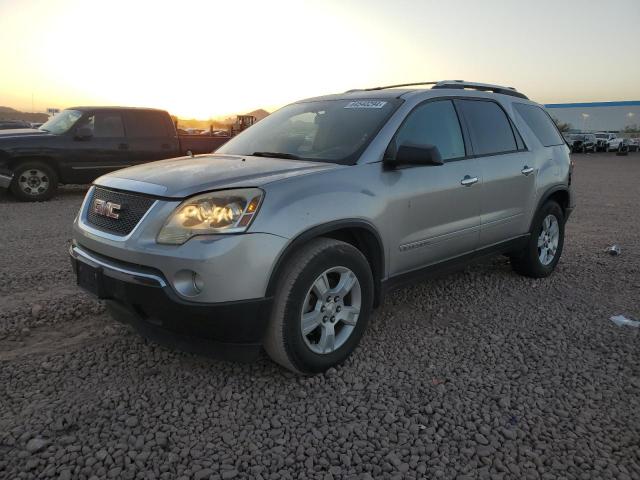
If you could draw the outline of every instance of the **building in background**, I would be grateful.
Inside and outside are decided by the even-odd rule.
[[[562,104],[548,104],[544,106],[558,124],[568,124],[571,131],[583,131],[587,132],[606,131],[622,132],[626,130],[635,131],[640,131],[640,101],[619,101],[613,102],[570,103]]]

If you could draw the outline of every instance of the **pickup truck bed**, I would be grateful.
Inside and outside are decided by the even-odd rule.
[[[179,135],[178,138],[180,145],[181,154],[185,154],[190,151],[194,154],[201,154],[210,153],[214,151],[229,140],[229,137],[202,135]]]

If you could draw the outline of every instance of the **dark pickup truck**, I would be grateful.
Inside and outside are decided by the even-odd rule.
[[[44,201],[54,196],[59,184],[85,184],[108,172],[137,164],[192,154],[211,153],[230,138],[221,136],[189,135],[179,136],[168,112],[154,109],[114,107],[75,107],[63,111],[37,129],[0,130],[0,187],[9,188],[16,198],[26,201]]]

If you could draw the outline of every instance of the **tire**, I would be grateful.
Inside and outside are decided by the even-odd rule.
[[[549,276],[554,270],[561,256],[564,243],[565,220],[562,208],[555,201],[548,201],[538,211],[534,220],[529,240],[523,250],[512,256],[511,261],[513,270],[521,275],[534,278],[543,278]],[[557,241],[554,241],[553,234],[550,238],[548,229],[547,236],[543,237],[543,227],[552,227],[554,219],[557,227]],[[544,242],[539,248],[539,241]],[[546,251],[548,255],[542,255]],[[546,245],[552,247],[547,249]],[[548,220],[552,225],[547,224]],[[553,254],[550,258],[551,250]]]
[[[19,164],[14,170],[14,176],[10,188],[11,192],[18,200],[35,202],[48,200],[54,196],[58,188],[58,177],[54,169],[42,162],[36,161],[30,161]]]
[[[362,253],[350,244],[327,238],[316,238],[292,255],[279,278],[272,312],[263,347],[273,360],[291,371],[302,374],[313,374],[322,372],[345,361],[358,344],[366,328],[373,306],[373,278],[370,266]],[[354,283],[346,296],[336,295],[340,281],[349,284],[348,278]],[[303,313],[306,309],[309,320],[307,334],[303,333],[302,325]],[[334,332],[332,345],[330,332]]]

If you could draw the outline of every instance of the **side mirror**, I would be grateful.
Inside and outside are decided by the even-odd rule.
[[[93,131],[91,128],[84,126],[80,127],[76,130],[75,138],[78,140],[85,140],[91,138],[93,135]]]
[[[443,162],[437,146],[428,144],[426,145],[402,144],[398,149],[393,162],[398,165],[430,165],[434,166],[443,165]]]

